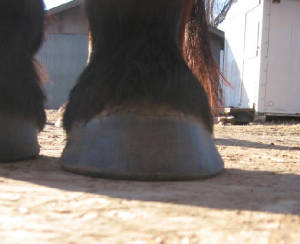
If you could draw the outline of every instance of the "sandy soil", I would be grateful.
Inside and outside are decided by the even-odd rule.
[[[114,244],[120,243],[199,244],[249,244],[295,244],[300,242],[300,159],[300,124],[255,124],[247,126],[216,126],[215,131],[216,143],[226,165],[226,171],[217,177],[201,181],[187,182],[135,182],[106,180],[75,175],[62,171],[56,162],[63,148],[65,141],[63,130],[54,126],[57,115],[56,111],[48,111],[49,123],[40,135],[41,155],[40,159],[24,162],[0,165],[0,244],[39,244],[43,243],[52,244],[66,243],[71,244],[109,243]]]

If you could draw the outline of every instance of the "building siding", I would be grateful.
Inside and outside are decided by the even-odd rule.
[[[88,24],[84,11],[83,5],[78,5],[80,6],[77,6],[59,13],[55,14],[52,15],[47,18],[46,30],[47,34],[88,34]]]
[[[86,65],[88,54],[88,40],[87,35],[77,34],[52,34],[47,36],[47,38],[45,42],[37,56],[37,58],[46,69],[51,79],[45,83],[45,90],[47,98],[46,108],[55,109],[59,108],[62,104],[66,102],[70,91],[76,82],[78,77]]]

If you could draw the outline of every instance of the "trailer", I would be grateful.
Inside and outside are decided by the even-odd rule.
[[[227,17],[220,27],[225,33],[225,46],[224,53],[221,58],[221,67],[225,76],[231,84],[231,86],[224,86],[223,91],[224,103],[225,107],[254,109],[257,114],[274,115],[300,115],[300,98],[299,63],[299,0],[238,0],[232,7],[228,13]]]

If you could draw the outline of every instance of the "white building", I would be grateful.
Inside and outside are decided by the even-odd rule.
[[[223,71],[226,77],[233,87],[224,87],[224,107],[255,108],[255,112],[267,114],[300,114],[300,91],[299,68],[299,0],[239,0],[231,8],[225,20],[220,27],[225,33],[225,51],[223,62]]]

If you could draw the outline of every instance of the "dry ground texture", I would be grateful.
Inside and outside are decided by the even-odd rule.
[[[216,143],[226,165],[226,171],[217,177],[201,181],[185,182],[138,182],[116,181],[79,176],[62,171],[56,161],[62,151],[65,141],[63,130],[54,126],[57,115],[57,111],[48,111],[49,123],[40,135],[41,155],[39,159],[25,162],[0,165],[0,244],[7,244],[76,244],[108,243],[115,244],[123,243],[138,244],[148,243],[173,244],[282,244],[298,244],[300,240],[300,175],[300,145],[300,124],[255,124],[247,126],[225,126],[217,125],[215,131]]]

